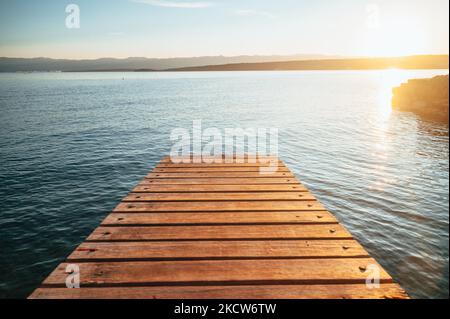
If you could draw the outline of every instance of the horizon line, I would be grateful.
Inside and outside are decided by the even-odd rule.
[[[225,58],[250,57],[284,57],[307,56],[314,56],[327,58],[335,60],[336,59],[366,59],[389,58],[401,58],[423,56],[450,56],[449,52],[445,53],[429,53],[431,54],[424,53],[416,54],[384,56],[380,55],[367,55],[357,56],[333,54],[316,54],[312,53],[284,54],[252,54],[230,55],[209,55],[187,56],[161,57],[130,56],[126,57],[118,57],[106,56],[91,58],[67,58],[43,56],[28,57],[14,56],[0,56],[0,59],[41,59],[60,60],[83,61],[87,60],[92,61],[103,59],[125,60],[130,59],[169,60],[167,59],[184,59],[207,58],[216,58],[220,57]]]

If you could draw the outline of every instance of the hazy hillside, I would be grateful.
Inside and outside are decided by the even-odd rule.
[[[338,58],[335,56],[309,55],[292,55],[288,56],[246,56],[226,57],[222,56],[179,58],[155,59],[135,57],[124,59],[105,58],[93,60],[69,60],[59,59],[39,58],[29,59],[0,57],[0,72],[7,72],[48,71],[97,71],[106,70],[110,71],[131,70],[143,69],[152,70],[159,70],[210,65],[217,65],[235,63],[256,63],[278,61],[311,60]]]
[[[447,69],[449,65],[448,55],[400,57],[396,58],[343,58],[320,56],[296,55],[298,56],[265,56],[209,57],[177,58],[160,59],[134,58],[121,59],[105,58],[93,60],[62,60],[43,58],[28,59],[14,58],[0,58],[0,72],[60,71],[65,72],[106,71],[241,71],[286,70],[360,70],[393,68],[416,69]]]
[[[374,58],[352,59],[337,59],[315,60],[290,61],[284,62],[252,63],[227,64],[223,65],[183,68],[173,69],[168,71],[253,71],[276,70],[359,70],[382,69],[394,68],[411,69],[448,69],[449,65],[449,55],[428,55],[426,56],[418,56],[391,58]]]

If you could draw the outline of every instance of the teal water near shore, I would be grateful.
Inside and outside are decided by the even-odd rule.
[[[423,78],[441,74],[448,74],[448,70],[420,71],[387,70],[383,71],[148,73],[69,73],[0,74],[0,230],[0,297],[26,297],[101,221],[115,206],[171,148],[170,131],[178,127],[191,129],[193,120],[202,120],[204,128],[252,127],[279,128],[279,154],[299,178],[413,297],[448,298],[449,204],[449,144],[448,125],[424,121],[415,115],[390,110],[391,89],[410,78]]]

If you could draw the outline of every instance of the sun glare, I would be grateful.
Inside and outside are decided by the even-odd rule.
[[[381,71],[379,80],[380,85],[379,106],[380,115],[384,118],[388,118],[392,112],[392,107],[391,103],[393,95],[392,90],[394,87],[398,86],[406,80],[408,76],[404,70],[394,69],[390,69],[388,70]]]
[[[386,21],[380,18],[380,19],[377,23],[369,25],[365,37],[365,41],[364,54],[368,56],[381,57],[394,56],[403,56],[427,53],[427,36],[419,21],[412,16],[402,18],[398,17],[394,20],[390,21]]]

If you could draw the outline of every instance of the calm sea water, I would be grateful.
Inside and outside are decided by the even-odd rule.
[[[402,71],[390,70],[362,72],[258,72],[212,73],[141,73],[23,74],[0,74],[0,297],[25,297],[71,252],[170,149],[169,134],[174,127],[191,128],[193,120],[202,119],[204,127],[276,127],[280,129],[279,144],[280,155],[301,180],[413,297],[448,297],[449,257],[449,138],[447,125],[423,121],[412,114],[390,111],[390,88],[409,78],[446,74],[449,70],[435,71]]]

